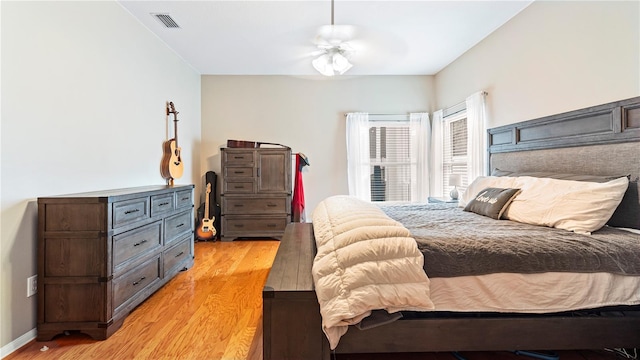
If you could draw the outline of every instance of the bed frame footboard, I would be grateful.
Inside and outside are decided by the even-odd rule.
[[[328,360],[330,355],[328,342],[321,329],[321,316],[318,302],[315,292],[311,270],[316,250],[311,223],[291,223],[286,229],[268,278],[263,291],[263,360],[307,359],[311,360],[318,359]]]

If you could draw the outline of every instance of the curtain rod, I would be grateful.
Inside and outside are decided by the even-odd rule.
[[[400,114],[394,114],[390,113],[384,114],[380,114],[368,113],[368,115],[373,116],[408,116],[409,114],[410,113]],[[345,117],[349,115],[351,113],[345,113],[344,115]]]
[[[446,117],[453,115],[457,113],[466,109],[466,100],[465,100],[456,104],[443,109],[442,108],[443,114],[443,118]],[[484,91],[480,91],[482,95],[487,96],[488,92]]]

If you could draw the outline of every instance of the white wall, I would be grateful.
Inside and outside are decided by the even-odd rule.
[[[202,171],[212,170],[220,175],[220,146],[226,146],[227,139],[273,142],[290,146],[293,152],[301,152],[309,157],[310,166],[305,168],[303,175],[307,214],[324,198],[331,195],[348,193],[347,178],[345,124],[345,113],[355,111],[402,114],[410,112],[431,111],[434,103],[432,76],[379,76],[322,78],[316,77],[306,78],[283,76],[202,76]]]
[[[462,101],[473,92],[484,89],[488,91],[487,103],[490,114],[490,127],[503,125],[628,98],[640,95],[640,1],[536,1],[507,23],[436,75],[435,79],[438,108],[445,108]]]
[[[26,278],[36,273],[37,197],[85,191],[165,183],[159,172],[163,141],[167,138],[165,103],[168,99],[174,102],[179,112],[179,139],[185,164],[185,175],[176,183],[192,183],[199,173],[200,109],[200,76],[114,1],[85,2],[11,2],[1,1],[2,78],[1,189],[0,271],[0,344],[3,356],[17,346],[16,339],[29,340],[36,325],[36,297],[26,298]]]

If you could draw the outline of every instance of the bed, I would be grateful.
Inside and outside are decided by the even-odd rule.
[[[319,241],[322,255],[324,234],[317,224],[292,224],[287,228],[263,292],[263,345],[264,359],[329,359],[332,353],[374,353],[490,350],[541,350],[623,348],[640,347],[640,314],[637,269],[639,253],[634,248],[627,252],[626,268],[603,281],[611,287],[602,291],[605,295],[622,291],[632,294],[625,300],[583,301],[589,294],[574,296],[571,311],[564,307],[538,306],[538,300],[532,300],[528,309],[494,309],[490,306],[466,308],[469,296],[449,296],[447,308],[442,306],[444,293],[455,294],[462,286],[456,282],[467,270],[456,269],[462,260],[454,256],[439,269],[429,268],[430,258],[425,255],[425,273],[431,272],[426,290],[436,311],[405,311],[402,318],[363,330],[351,326],[330,344],[324,331],[318,294],[314,282],[312,271]],[[622,175],[629,179],[624,196],[612,218],[624,224],[637,222],[639,217],[638,180],[640,173],[640,97],[495,128],[488,130],[490,168],[498,175],[529,177],[532,173],[579,174],[604,177]],[[623,242],[621,247],[632,248],[640,237],[637,233],[617,229],[615,221],[590,235],[576,234],[592,240],[610,231]],[[388,207],[381,209],[391,218],[404,223],[413,216],[405,207]],[[537,270],[528,275],[532,287],[545,272]],[[437,205],[439,215],[460,210],[447,205]],[[442,273],[454,268],[463,273],[451,274]],[[429,303],[420,303],[416,310],[429,307]],[[443,219],[429,220],[446,222],[450,215],[443,215]],[[393,232],[393,239],[405,235]],[[510,221],[479,218],[483,221]],[[420,232],[412,225],[410,233]],[[498,275],[488,273],[483,279]],[[512,283],[512,277],[502,281]],[[601,252],[606,259],[607,249]],[[551,284],[556,280],[544,280]],[[361,323],[358,317],[353,323]]]

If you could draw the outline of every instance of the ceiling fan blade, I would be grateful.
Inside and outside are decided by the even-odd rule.
[[[350,25],[324,25],[319,28],[317,32],[316,38],[316,42],[319,43],[325,42],[332,45],[336,45],[354,38],[356,36],[357,30],[356,26]]]

